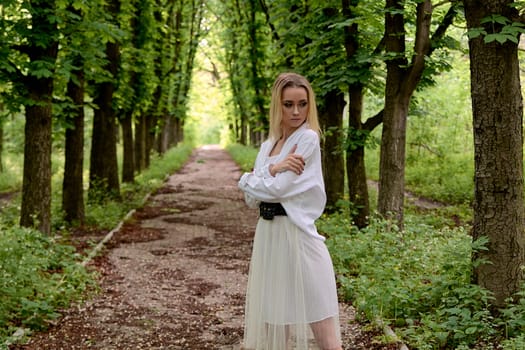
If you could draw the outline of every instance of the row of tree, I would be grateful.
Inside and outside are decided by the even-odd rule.
[[[63,190],[63,208],[67,220],[81,223],[84,215],[82,168],[84,153],[84,107],[94,108],[91,144],[88,197],[96,197],[101,191],[119,197],[119,178],[116,153],[117,127],[122,127],[123,160],[122,181],[133,181],[134,174],[147,166],[150,149],[162,152],[181,139],[194,59],[203,29],[218,25],[217,35],[208,40],[221,46],[219,56],[226,71],[236,113],[230,119],[230,128],[240,143],[259,143],[265,135],[269,87],[277,73],[284,70],[295,70],[307,76],[316,88],[321,120],[325,134],[323,149],[329,210],[343,197],[345,173],[348,180],[348,194],[358,212],[354,219],[358,227],[366,226],[369,213],[364,154],[367,137],[375,127],[382,125],[378,211],[403,225],[403,213],[406,123],[412,95],[416,89],[432,82],[432,77],[447,67],[447,50],[459,47],[458,41],[446,35],[455,20],[468,26],[475,149],[475,192],[473,237],[487,236],[491,240],[487,250],[472,258],[488,262],[477,265],[474,277],[479,284],[493,291],[498,305],[519,289],[523,276],[525,223],[523,197],[522,106],[517,49],[523,21],[519,2],[507,0],[474,1],[388,0],[383,1],[337,0],[318,1],[298,0],[269,1],[265,0],[108,0],[4,0],[0,6],[0,107],[4,121],[17,112],[25,112],[25,136],[21,223],[50,233],[51,169],[52,140],[57,138],[52,125],[63,125],[66,151]],[[384,98],[383,107],[364,121],[364,98],[368,93]],[[348,125],[343,127],[344,96],[348,96]]]
[[[194,58],[203,29],[204,0],[94,0],[89,2],[78,0],[4,0],[0,6],[0,99],[1,125],[21,114],[25,114],[24,166],[20,224],[24,226],[34,226],[48,234],[51,228],[51,166],[52,140],[65,139],[65,157],[62,196],[62,206],[66,221],[81,224],[84,219],[84,201],[83,166],[86,141],[84,137],[86,107],[94,110],[91,144],[88,198],[94,198],[103,193],[118,198],[120,194],[120,181],[133,182],[135,174],[149,165],[149,157],[152,150],[162,153],[182,139]],[[119,175],[117,157],[117,138],[121,133],[123,146],[122,175]],[[57,135],[57,129],[65,134]]]
[[[505,299],[518,291],[523,280],[522,267],[525,261],[524,235],[525,231],[523,187],[522,101],[517,51],[520,34],[523,30],[522,3],[508,0],[475,1],[388,0],[382,1],[340,0],[315,1],[301,0],[229,0],[213,1],[215,18],[221,30],[216,39],[223,49],[219,58],[227,71],[236,113],[229,122],[237,141],[246,144],[259,144],[267,128],[268,89],[275,76],[281,71],[292,70],[304,74],[313,84],[318,98],[321,123],[324,130],[323,153],[329,210],[334,210],[345,192],[344,181],[347,176],[349,198],[357,212],[353,219],[358,227],[366,226],[370,213],[364,159],[365,146],[371,131],[382,124],[378,203],[378,212],[403,226],[406,126],[413,93],[417,89],[433,83],[433,77],[449,67],[449,50],[462,48],[457,38],[467,33],[470,56],[475,149],[475,191],[473,237],[487,236],[490,241],[488,249],[472,257],[486,262],[475,266],[474,280],[494,293],[496,306],[503,305]],[[383,107],[364,120],[364,100],[366,95],[379,96],[384,102]],[[347,113],[348,125],[343,125],[346,95],[348,96]],[[446,34],[454,29],[456,36]]]

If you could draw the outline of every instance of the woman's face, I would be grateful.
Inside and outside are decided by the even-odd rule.
[[[308,112],[308,98],[306,89],[301,87],[287,87],[283,89],[282,96],[282,120],[281,125],[286,136],[289,135],[303,124],[306,120]]]

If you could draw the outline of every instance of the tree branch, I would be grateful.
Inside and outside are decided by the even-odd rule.
[[[420,79],[425,66],[425,58],[428,54],[430,50],[430,29],[432,13],[432,5],[430,0],[425,0],[417,5],[417,22],[416,35],[414,47],[414,53],[406,81],[403,87],[404,91],[403,96],[410,96],[415,89]]]
[[[430,56],[435,49],[439,47],[439,46],[435,44],[442,40],[445,35],[447,30],[453,23],[454,18],[457,16],[458,12],[459,2],[454,1],[436,30],[432,36],[431,41],[431,46],[426,56]]]
[[[362,124],[362,130],[371,131],[373,130],[379,125],[383,122],[384,109],[382,110],[372,117],[368,118],[365,123]]]
[[[266,0],[259,0],[260,5],[265,15],[266,21],[270,28],[275,41],[278,42],[280,42],[280,38],[274,25],[271,21],[268,7],[265,1]]]

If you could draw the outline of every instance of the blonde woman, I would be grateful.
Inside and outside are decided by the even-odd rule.
[[[283,73],[275,80],[272,90],[269,139],[262,144],[256,160],[253,172],[244,174],[239,181],[239,187],[244,193],[247,204],[261,211],[255,234],[248,283],[246,300],[244,345],[245,349],[265,350],[306,349],[341,350],[338,303],[335,279],[331,258],[324,243],[324,237],[317,232],[315,221],[323,212],[326,200],[322,173],[319,137],[320,130],[314,93],[309,82],[303,76],[293,73]]]

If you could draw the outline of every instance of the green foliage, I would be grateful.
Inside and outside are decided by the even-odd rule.
[[[227,150],[234,160],[240,167],[242,171],[247,172],[252,171],[254,164],[258,151],[258,149],[249,146],[245,146],[238,144],[230,144],[226,146],[226,150]]]
[[[482,36],[485,43],[490,43],[496,41],[501,44],[503,44],[508,41],[518,44],[520,35],[525,33],[525,23],[511,21],[510,19],[500,14],[494,14],[480,20],[480,24],[487,25],[484,27],[470,28],[467,33],[468,37],[472,39]]]
[[[46,328],[51,321],[59,317],[59,310],[94,288],[93,277],[88,271],[79,264],[81,257],[76,253],[74,248],[59,239],[46,236],[35,230],[15,227],[7,227],[1,224],[0,231],[0,322],[3,326],[0,330],[0,342],[4,343],[5,339],[18,327],[40,330]]]
[[[472,252],[484,249],[487,243],[485,238],[472,242],[467,224],[472,218],[471,208],[467,205],[445,207],[429,211],[422,211],[416,207],[408,206],[405,219],[405,230],[401,231],[392,223],[372,217],[370,225],[360,231],[352,224],[348,209],[329,216],[324,216],[316,222],[319,230],[326,237],[339,284],[339,293],[341,298],[350,302],[357,308],[359,316],[373,323],[378,316],[395,328],[395,332],[412,348],[425,349],[490,349],[480,344],[501,343],[507,349],[520,349],[524,342],[525,322],[525,289],[501,311],[501,316],[495,319],[490,312],[491,295],[488,291],[470,282],[472,270],[479,262],[471,262]],[[257,152],[254,148],[230,144],[227,149],[244,171],[250,171]],[[424,169],[426,164],[419,161],[412,164],[412,170]],[[443,140],[452,141],[451,135],[445,133],[439,137]],[[465,182],[457,186],[467,187],[461,192],[467,192],[472,186]],[[436,167],[432,171],[442,175],[443,169]],[[374,199],[374,191],[370,189],[371,203]],[[437,194],[439,190],[435,188],[429,194]],[[456,180],[463,176],[456,174]],[[436,179],[431,176],[429,183]]]
[[[407,130],[406,164],[405,177],[407,188],[416,195],[451,204],[462,205],[472,201],[474,191],[473,176],[474,171],[472,129],[472,121],[470,99],[468,61],[463,55],[456,55],[454,61],[454,68],[436,78],[436,84],[419,91],[414,95],[408,119]],[[376,180],[379,175],[379,148],[368,145],[366,152],[367,175]],[[381,130],[374,130],[370,137],[380,140]]]
[[[96,286],[93,274],[83,268],[79,263],[83,257],[76,253],[74,247],[68,244],[67,225],[61,221],[60,204],[61,191],[54,191],[53,196],[53,229],[63,234],[54,237],[42,235],[39,231],[18,227],[19,199],[14,197],[8,205],[3,207],[0,225],[0,321],[5,327],[0,328],[0,344],[3,344],[18,327],[39,330],[45,329],[53,320],[60,316],[60,309],[67,307],[71,302],[87,296],[86,292],[95,290]],[[112,229],[132,209],[142,206],[146,195],[161,187],[167,176],[181,167],[187,160],[193,149],[191,144],[181,144],[165,153],[162,157],[153,157],[149,168],[136,177],[136,183],[123,185],[123,201],[113,201],[106,198],[86,206],[87,224],[102,229]]]
[[[219,61],[219,65],[213,65],[212,73],[219,79],[217,68],[218,66],[228,73],[223,75],[228,80],[221,83],[222,88],[229,92],[230,99],[229,104],[234,113],[228,114],[230,129],[235,141],[250,142],[248,134],[242,135],[240,128],[261,129],[267,129],[268,123],[266,117],[270,94],[270,84],[277,74],[276,68],[280,59],[271,43],[272,34],[270,29],[267,25],[265,16],[262,12],[260,2],[254,1],[237,2],[231,1],[211,1],[210,6],[210,12],[216,18],[211,29],[212,36],[211,41],[220,44],[221,50],[210,50],[206,41],[202,45],[211,59]],[[240,140],[243,136],[245,140]]]
[[[390,222],[372,218],[370,225],[360,230],[350,224],[348,212],[341,212],[330,216],[323,216],[318,222],[319,231],[328,237],[327,242],[340,285],[339,292],[343,299],[351,302],[368,321],[374,322],[378,317],[396,328],[396,332],[410,348],[425,349],[469,349],[483,343],[499,342],[502,337],[515,339],[505,342],[508,349],[517,349],[517,344],[523,344],[525,304],[522,298],[525,294],[525,289],[501,311],[501,317],[492,317],[490,310],[491,295],[488,291],[470,282],[472,269],[480,262],[470,262],[473,252],[485,249],[488,241],[485,237],[473,243],[465,227],[435,229],[410,215],[406,217],[405,230],[401,231]]]

